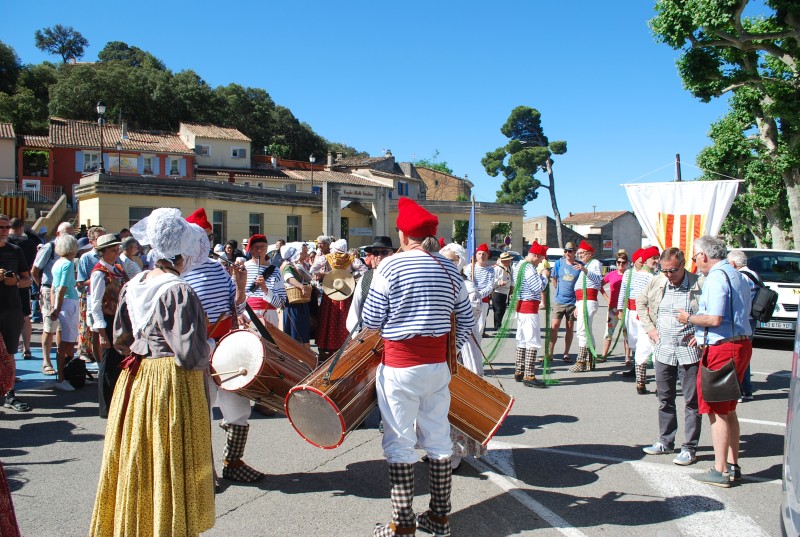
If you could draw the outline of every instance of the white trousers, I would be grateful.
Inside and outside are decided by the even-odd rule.
[[[254,310],[254,312],[258,317],[262,317],[265,322],[277,327],[279,326],[279,320],[277,310],[273,309],[268,309],[266,310]]]
[[[578,342],[579,347],[588,347],[587,341],[588,341],[587,335],[592,338],[593,345],[596,340],[592,337],[591,330],[593,319],[598,308],[598,302],[594,300],[580,300],[576,302],[575,309],[576,321],[575,325]],[[588,321],[588,325],[587,327],[584,321],[584,303],[587,304]]]
[[[464,366],[472,372],[480,376],[484,376],[483,365],[483,356],[481,350],[476,342],[480,342],[482,338],[480,333],[477,332],[477,323],[473,324],[472,336],[468,337],[466,342],[461,350],[461,359]]]
[[[626,328],[628,336],[627,341],[630,349],[635,349],[634,360],[637,365],[643,364],[647,362],[648,358],[653,351],[654,345],[652,341],[643,328],[635,311],[628,310],[626,314]]]
[[[222,414],[222,424],[243,425],[247,425],[251,411],[251,401],[244,397],[235,393],[220,389],[210,376],[206,376],[209,396],[210,407],[218,406]],[[213,339],[209,339],[208,342],[213,354],[216,345]]]
[[[479,310],[479,315],[476,316],[476,324],[477,328],[478,340],[480,341],[483,336],[485,330],[486,324],[489,308],[489,303],[485,303],[481,302]]]
[[[419,460],[415,452],[415,444],[426,450],[428,457],[437,461],[452,456],[452,446],[448,416],[450,401],[449,383],[451,378],[447,363],[440,363],[401,368],[396,368],[380,364],[376,372],[376,387],[378,403],[381,412],[384,429],[382,445],[388,463],[406,463],[413,464]]]
[[[517,348],[536,349],[540,349],[542,345],[541,340],[540,319],[539,314],[527,313],[522,313],[516,312],[517,320],[516,343]]]

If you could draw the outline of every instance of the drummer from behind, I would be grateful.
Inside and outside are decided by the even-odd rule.
[[[377,524],[373,534],[378,537],[414,534],[415,528],[441,535],[450,535],[449,520],[452,479],[451,466],[452,445],[448,417],[450,402],[449,384],[451,376],[447,361],[448,335],[451,330],[451,313],[456,312],[456,346],[459,350],[466,341],[474,320],[463,282],[454,264],[439,254],[424,251],[423,242],[435,239],[439,219],[409,198],[402,197],[398,203],[399,212],[396,223],[402,251],[384,260],[376,270],[363,310],[364,327],[380,330],[384,341],[384,358],[376,373],[377,398],[384,426],[383,449],[388,462],[393,512],[391,524]],[[413,511],[414,464],[418,459],[415,448],[418,443],[426,451],[429,461],[430,509],[416,516]],[[417,438],[415,421],[421,434]]]
[[[198,261],[184,278],[191,288],[197,293],[210,325],[208,331],[209,343],[212,353],[220,338],[232,330],[232,314],[240,315],[244,312],[246,299],[245,290],[247,274],[243,266],[231,263],[227,264],[228,270],[209,257]],[[226,433],[226,443],[223,453],[223,477],[231,481],[244,482],[253,482],[263,479],[265,475],[241,461],[249,432],[249,418],[251,411],[251,404],[248,399],[231,391],[219,390],[215,382],[207,377],[210,401],[213,406],[215,398],[222,415],[220,426]],[[202,228],[210,240],[212,236],[212,226],[208,221],[204,209],[200,207],[185,220]]]
[[[278,326],[278,317],[277,310],[282,307],[286,299],[285,287],[278,268],[273,266],[271,260],[267,254],[268,246],[267,237],[262,234],[255,234],[248,240],[247,251],[252,257],[244,263],[247,273],[246,288],[247,302],[257,315],[273,326]]]

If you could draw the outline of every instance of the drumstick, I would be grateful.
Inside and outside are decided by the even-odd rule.
[[[212,373],[211,375],[212,377],[225,375],[234,374],[238,376],[245,375],[247,374],[247,370],[245,368],[241,367],[236,370],[229,371],[225,372]]]

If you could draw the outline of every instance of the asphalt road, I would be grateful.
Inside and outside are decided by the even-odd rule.
[[[755,401],[740,405],[743,484],[727,490],[696,483],[688,475],[708,468],[713,462],[708,422],[704,419],[698,463],[688,467],[674,466],[671,456],[646,456],[640,448],[657,441],[656,395],[637,395],[633,381],[622,378],[621,343],[609,362],[588,373],[568,373],[566,364],[556,359],[554,377],[559,383],[546,389],[527,388],[512,380],[514,340],[508,339],[493,369],[516,403],[484,459],[468,461],[454,477],[452,522],[453,536],[561,535],[730,536],[779,535],[780,479],[792,345],[757,341],[752,362]],[[246,486],[224,483],[224,490],[216,497],[216,525],[205,536],[371,535],[373,524],[389,520],[390,508],[387,467],[382,457],[376,412],[335,450],[320,450],[305,442],[282,416],[269,418],[253,413],[245,461],[269,475],[262,483]],[[18,395],[34,407],[26,415],[0,408],[0,457],[9,478],[18,519],[24,537],[87,535],[96,491],[106,423],[97,417],[96,390],[93,386],[65,394],[43,387],[46,380],[38,371],[42,361],[19,361]],[[426,468],[423,462],[417,465],[415,508],[422,511],[428,502]],[[224,444],[223,431],[214,425],[213,440],[218,464]],[[595,320],[595,334],[601,334],[606,311],[602,305]],[[684,438],[680,424],[678,443]]]

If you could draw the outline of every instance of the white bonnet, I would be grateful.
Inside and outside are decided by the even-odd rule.
[[[335,253],[346,253],[348,249],[348,245],[346,239],[340,239],[333,242],[330,247],[331,251]]]
[[[154,260],[163,259],[172,262],[179,254],[184,260],[182,273],[186,273],[190,270],[192,265],[208,254],[209,246],[209,240],[204,230],[198,225],[189,223],[183,218],[180,210],[175,208],[160,208],[154,210],[151,214],[138,222],[131,229],[132,235],[143,245],[151,245]]]
[[[439,253],[442,254],[447,251],[454,253],[458,257],[457,268],[460,272],[465,265],[467,256],[466,251],[462,246],[456,243],[449,243],[439,250]]]
[[[282,258],[287,261],[294,263],[298,261],[300,257],[302,250],[303,242],[293,242],[285,245],[280,248],[280,253]]]

